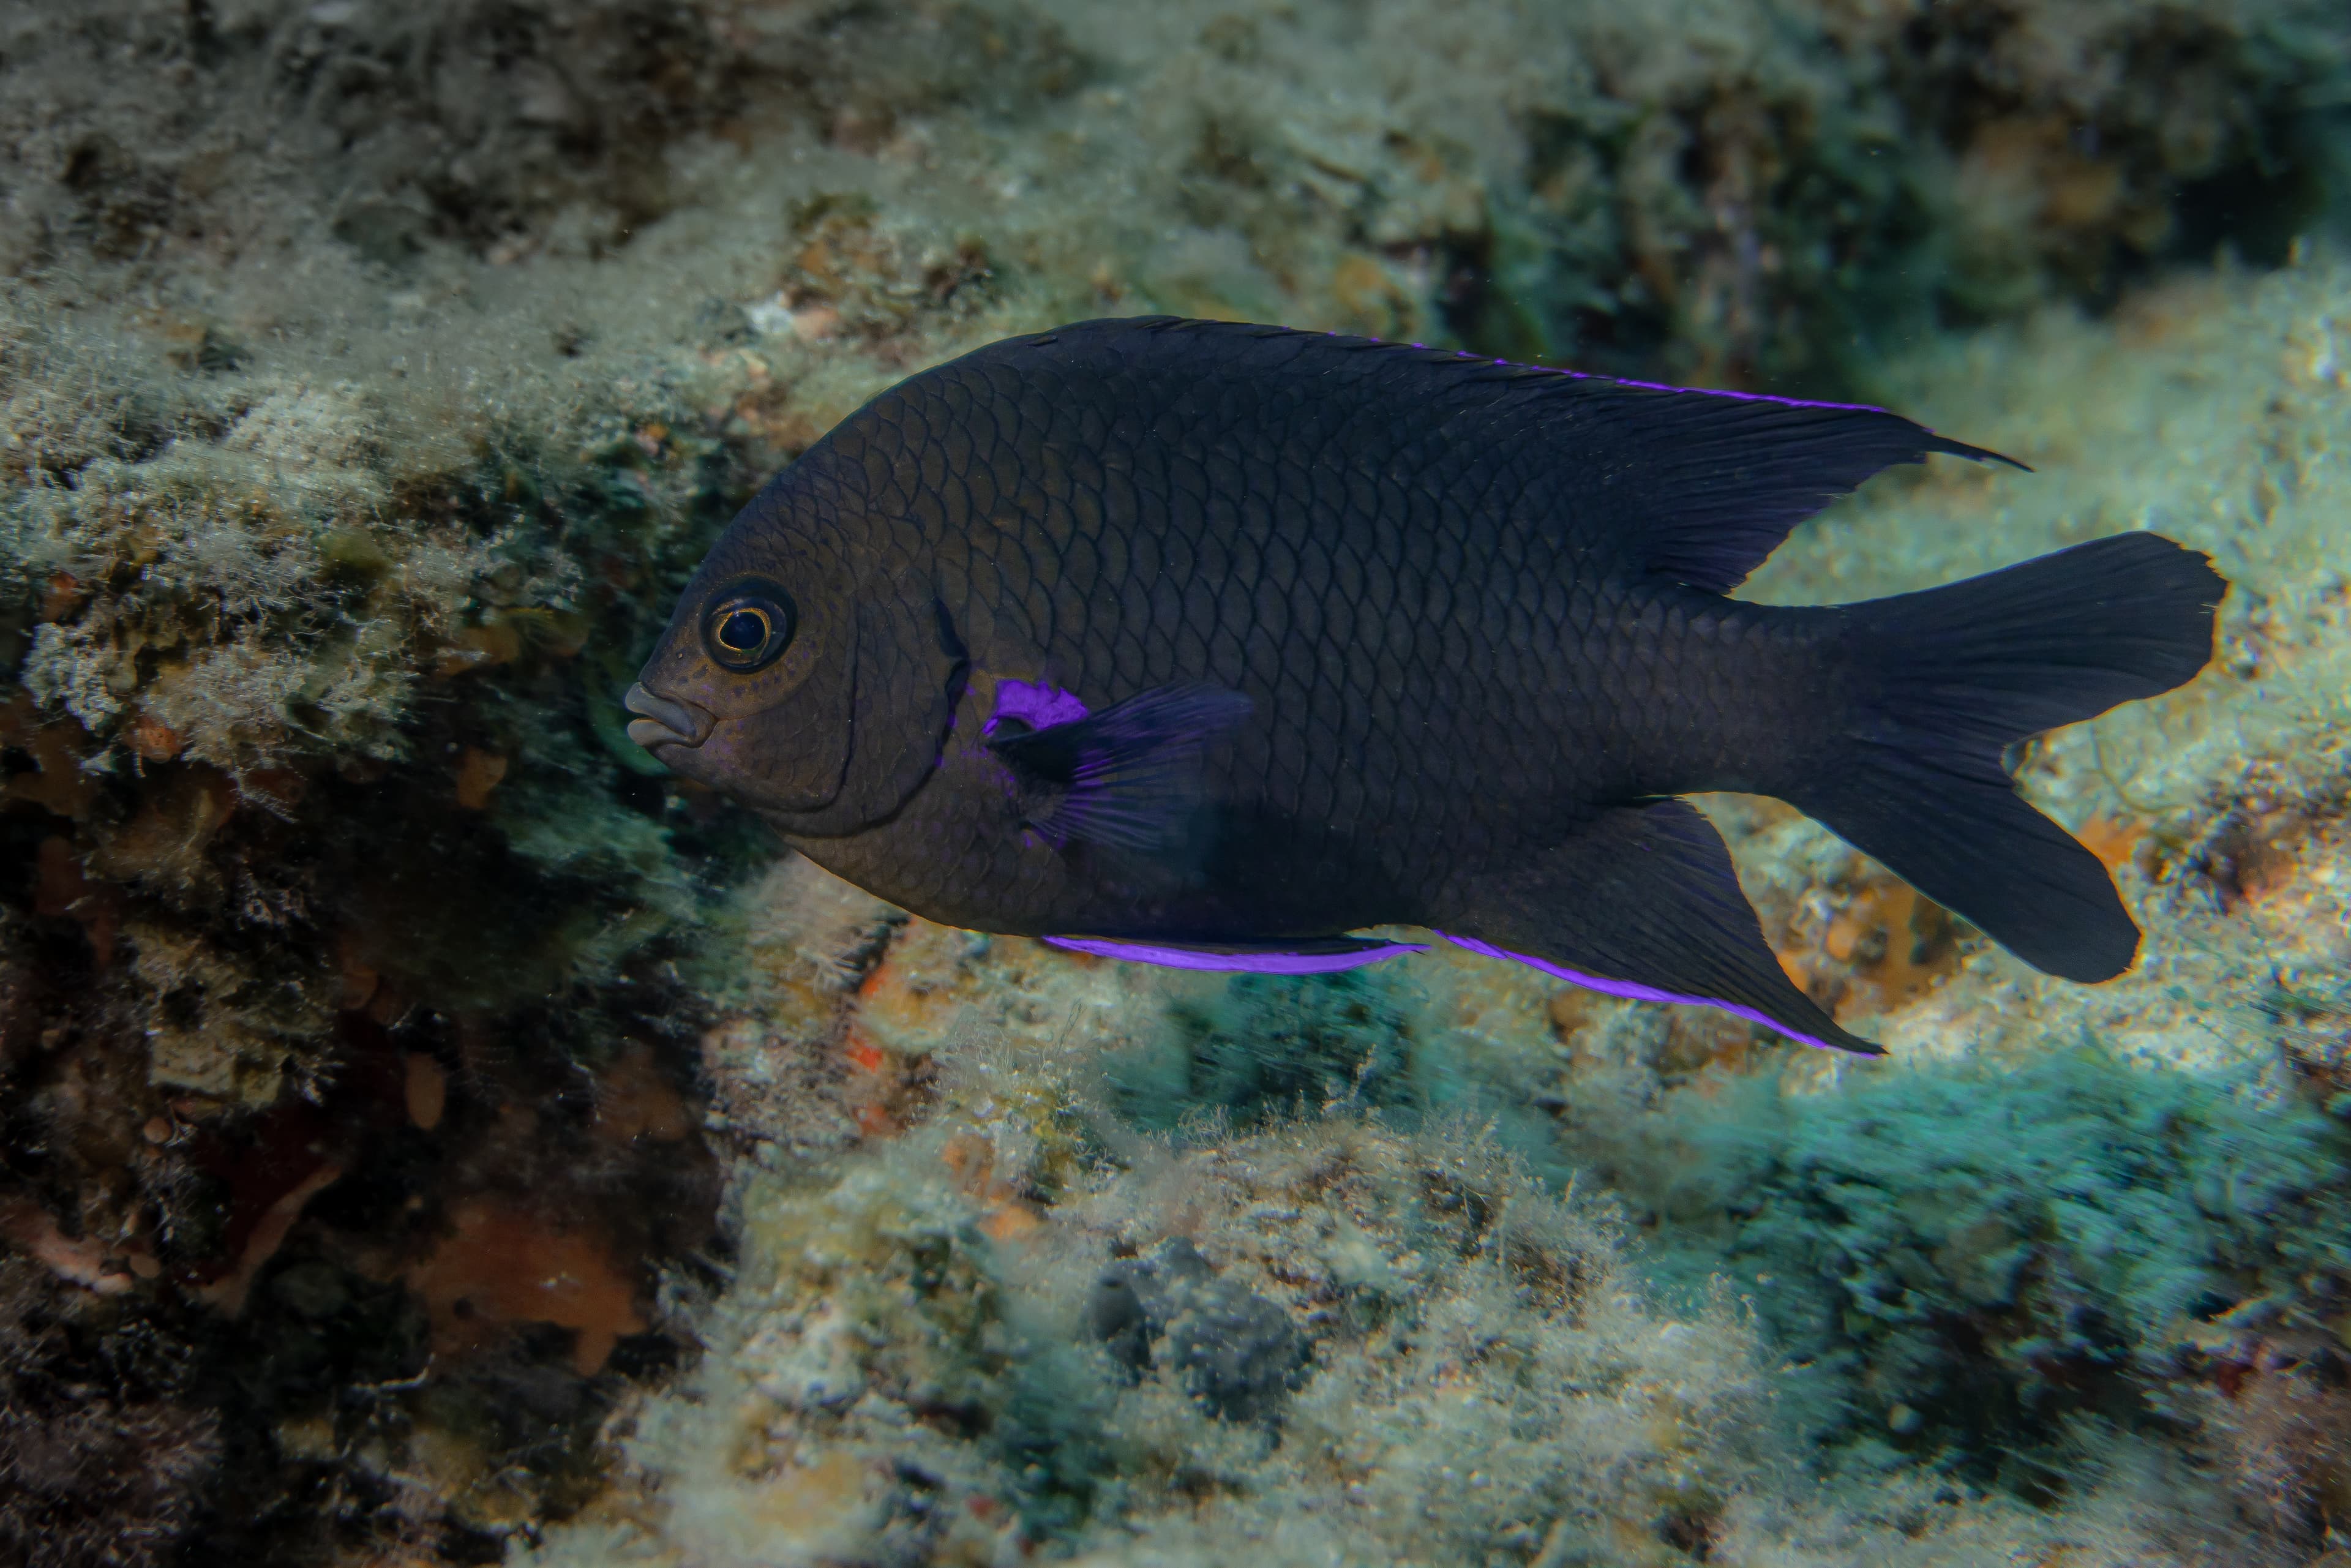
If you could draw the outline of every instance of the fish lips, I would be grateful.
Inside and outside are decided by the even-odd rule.
[[[629,739],[659,757],[662,747],[674,746],[690,749],[701,747],[716,727],[716,716],[697,705],[659,695],[640,683],[632,685],[622,698],[622,706],[636,716],[625,727]]]

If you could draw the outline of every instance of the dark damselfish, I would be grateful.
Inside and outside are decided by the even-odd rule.
[[[1656,387],[1383,342],[1238,324],[1143,319],[1094,321],[996,343],[905,380],[843,421],[749,503],[709,552],[629,698],[632,735],[677,773],[747,801],[827,869],[930,920],[1193,968],[1317,972],[1423,949],[1369,928],[1408,926],[1623,996],[1720,1006],[1810,1043],[1875,1053],[1790,981],[1767,944],[1719,833],[1682,795],[1723,789],[1774,796],[1810,814],[2044,972],[2093,983],[2129,967],[2139,935],[2098,859],[2017,794],[2002,757],[2020,739],[2182,685],[2208,663],[2223,582],[2204,556],[2147,532],[2116,535],[1938,589],[1846,606],[1771,608],[1728,596],[1803,519],[1888,465],[1942,455],[2009,462],[1880,409]]]

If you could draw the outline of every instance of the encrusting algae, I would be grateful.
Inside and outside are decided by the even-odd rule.
[[[8,22],[0,236],[0,1560],[35,1564],[820,1563],[2309,1564],[2346,1551],[2351,1322],[2351,862],[2346,862],[2351,410],[2343,31],[2325,5],[1664,7],[1089,5],[1068,0],[107,4]],[[1790,537],[1741,597],[1815,605],[1919,591],[2097,538],[2151,531],[2210,554],[2230,583],[2211,667],[2183,689],[2017,747],[2020,787],[2110,870],[2146,944],[2135,968],[2095,988],[2041,976],[1822,827],[1756,795],[1706,796],[1781,975],[1893,1063],[1832,1061],[1738,1019],[1600,995],[1456,949],[1337,977],[1167,975],[916,919],[827,875],[630,742],[623,697],[696,561],[755,489],[883,387],[985,343],[1076,319],[1161,313],[1362,334],[1648,380],[1882,404],[2032,465],[2030,480],[1948,461],[1884,477]]]

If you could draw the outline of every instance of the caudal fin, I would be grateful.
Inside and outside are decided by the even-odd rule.
[[[2043,971],[2089,983],[2120,975],[2134,960],[2139,936],[2105,866],[2066,831],[2017,796],[2001,760],[2005,747],[2021,739],[2183,685],[2210,660],[2215,612],[2228,587],[2205,556],[2154,534],[2130,533],[2104,538],[1946,587],[1851,606],[1844,611],[1845,647],[1865,683],[1833,749],[1786,792],[1790,800]]]

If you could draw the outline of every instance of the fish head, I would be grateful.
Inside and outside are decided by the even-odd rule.
[[[849,772],[853,741],[860,585],[840,532],[778,501],[772,486],[729,526],[688,584],[624,705],[633,716],[628,736],[677,774],[766,811],[789,816],[820,811],[837,802]]]
[[[725,530],[684,591],[661,639],[627,696],[630,737],[680,776],[718,790],[766,814],[787,832],[833,837],[887,821],[937,768],[968,668],[964,650],[932,587],[925,553],[902,518],[877,510],[844,476],[839,449],[829,437],[769,484]]]

